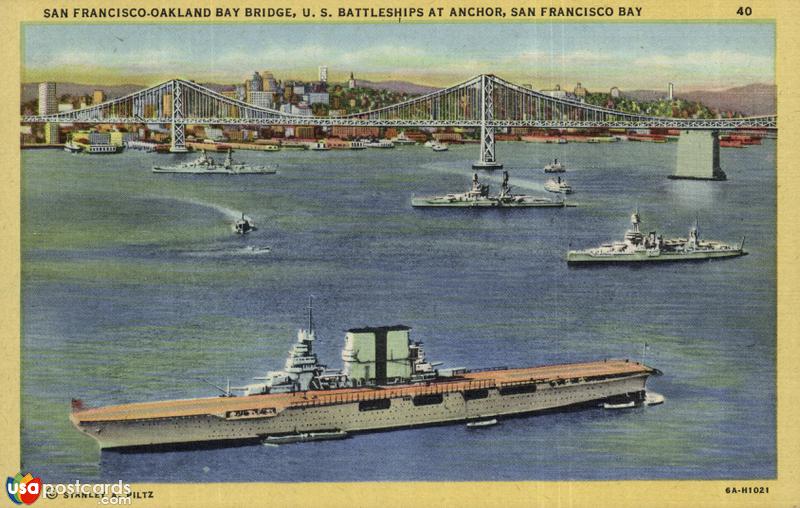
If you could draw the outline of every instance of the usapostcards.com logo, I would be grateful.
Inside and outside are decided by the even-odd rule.
[[[16,504],[24,504],[29,505],[36,501],[39,497],[42,489],[42,483],[41,478],[35,477],[29,472],[23,476],[20,471],[14,478],[8,477],[6,485],[7,493],[12,502]]]

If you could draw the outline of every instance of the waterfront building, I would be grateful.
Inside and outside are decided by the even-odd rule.
[[[162,98],[162,116],[167,117],[172,115],[172,94],[165,94]]]
[[[619,98],[620,96],[620,92],[619,88],[615,86],[610,89],[610,96],[613,98]]]
[[[375,138],[380,138],[380,127],[343,126],[333,126],[331,132],[331,136],[346,139]]]
[[[57,144],[60,142],[60,138],[59,123],[51,123],[49,122],[45,124],[44,134],[45,132],[45,144]]]
[[[585,98],[588,92],[586,88],[582,87],[582,83],[578,82],[577,85],[574,90],[574,95],[580,98]]]
[[[295,126],[294,131],[294,135],[296,138],[311,139],[315,138],[315,126]]]
[[[348,88],[353,89],[357,87],[357,82],[352,71],[351,71],[349,80],[348,84]]]
[[[102,90],[97,89],[93,91],[92,102],[92,104],[101,104],[99,103],[105,102],[106,98],[105,92]]]
[[[38,111],[38,115],[46,115],[55,114],[57,111],[58,105],[56,93],[56,83],[52,82],[44,82],[39,84]]]
[[[117,130],[109,132],[110,137],[109,141],[111,145],[118,146],[122,146],[126,143],[130,141],[135,141],[139,139],[137,133]]]
[[[305,94],[306,90],[306,88],[304,84],[295,84],[293,87],[293,94],[299,96],[301,96]]]
[[[564,90],[562,90],[559,84],[556,84],[555,88],[551,90],[541,90],[541,93],[550,96],[554,98],[563,99],[567,99],[575,96]]]
[[[223,140],[225,139],[223,131],[221,128],[214,128],[210,126],[205,126],[205,137],[212,140],[217,141]]]
[[[320,83],[327,83],[328,75],[328,67],[326,66],[319,66],[318,71],[318,79]]]

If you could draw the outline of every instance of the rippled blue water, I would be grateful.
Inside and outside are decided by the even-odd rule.
[[[24,468],[36,471],[46,481],[207,481],[517,480],[775,477],[775,146],[767,140],[763,146],[721,152],[727,182],[668,181],[675,163],[676,144],[620,143],[605,145],[499,143],[497,151],[518,191],[544,195],[542,166],[556,155],[568,164],[576,208],[499,210],[411,209],[411,195],[459,191],[468,187],[477,146],[455,146],[441,154],[419,147],[347,152],[237,153],[242,160],[279,163],[279,175],[211,176],[151,174],[153,161],[193,156],[132,153],[109,156],[76,156],[58,151],[25,151],[22,170],[23,273],[22,446]],[[211,395],[202,378],[239,385],[280,366],[304,320],[307,295],[315,295],[319,356],[337,368],[345,329],[355,326],[403,323],[413,327],[413,338],[424,340],[430,358],[454,366],[522,366],[613,357],[639,358],[647,341],[646,362],[665,372],[648,385],[668,398],[665,405],[617,412],[594,410],[511,419],[476,432],[457,425],[358,435],[342,441],[144,454],[100,453],[93,441],[74,430],[68,420],[70,398],[79,397],[92,405]],[[566,251],[621,238],[637,205],[646,229],[682,237],[698,216],[702,236],[733,242],[746,235],[748,257],[713,262],[573,269],[564,262]],[[260,228],[248,237],[233,236],[229,224],[244,210]],[[270,247],[270,253],[248,254],[247,247]],[[487,175],[496,190],[501,174]]]

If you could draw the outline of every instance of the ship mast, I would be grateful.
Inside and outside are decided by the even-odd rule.
[[[312,333],[314,329],[313,320],[313,295],[309,295],[308,314],[308,333]]]

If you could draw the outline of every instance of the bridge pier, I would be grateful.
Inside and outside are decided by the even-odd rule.
[[[503,164],[497,161],[495,157],[495,144],[494,127],[483,125],[481,127],[481,136],[480,159],[472,164],[472,169],[483,169],[487,170],[502,169]]]
[[[668,178],[675,179],[710,180],[722,181],[727,179],[725,172],[720,168],[719,143],[719,131],[702,131],[682,130],[678,141],[676,171]]]
[[[185,125],[182,123],[177,123],[173,122],[171,125],[171,141],[170,152],[177,153],[183,153],[188,152],[185,143]]]
[[[481,136],[480,159],[472,164],[472,169],[484,169],[488,170],[499,169],[503,167],[502,163],[497,162],[495,155],[495,128],[493,125],[493,97],[494,93],[493,88],[494,84],[490,76],[484,74],[481,77]]]

